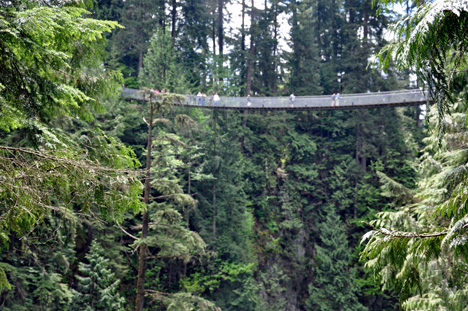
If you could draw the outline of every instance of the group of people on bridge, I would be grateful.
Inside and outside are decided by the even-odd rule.
[[[333,95],[331,97],[331,105],[332,107],[337,106],[339,106],[339,102],[341,97],[340,93],[333,93]]]
[[[169,90],[165,90],[164,88],[160,91],[157,89],[151,89],[151,91],[157,94],[162,93],[170,93]]]
[[[203,92],[198,92],[196,95],[191,93],[188,94],[188,104],[196,105],[205,106],[207,105],[207,95]],[[211,105],[210,106],[219,104],[221,99],[218,93],[213,94],[211,92],[208,98],[208,105]]]
[[[210,93],[208,97],[205,93],[200,91],[197,93],[189,93],[187,97],[189,105],[208,106],[217,106],[221,104],[221,98],[218,93]],[[331,97],[331,107],[337,107],[340,105],[340,101],[341,97],[340,93],[334,93]],[[295,93],[291,93],[289,97],[290,107],[294,109],[294,105],[296,98]],[[244,103],[245,106],[250,107],[252,104],[252,99],[249,93]],[[163,89],[160,93],[168,92]],[[159,91],[155,90],[156,94]]]
[[[193,105],[206,106],[208,102],[209,107],[210,106],[215,105],[219,105],[221,100],[220,96],[216,93],[214,94],[210,93],[210,94],[207,102],[207,95],[203,92],[198,92],[196,95],[191,93],[188,94],[188,103],[189,105]],[[249,93],[246,98],[246,106],[251,106],[252,104],[251,97]],[[294,107],[293,106],[296,96],[292,93],[289,98],[291,103],[291,107]]]

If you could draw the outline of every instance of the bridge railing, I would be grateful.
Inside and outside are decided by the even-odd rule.
[[[281,109],[311,109],[315,108],[320,109],[325,109],[337,107],[348,107],[389,105],[422,104],[428,101],[427,96],[419,90],[408,90],[406,91],[383,92],[375,93],[349,94],[341,95],[340,99],[332,100],[331,95],[317,96],[296,96],[293,102],[289,97],[221,97],[219,102],[215,103],[212,98],[206,97],[205,99],[199,98],[195,95],[186,95],[186,102],[179,104],[184,105],[197,106],[211,108],[226,108]],[[138,100],[143,100],[143,94],[135,89],[123,88],[122,93],[123,97]]]

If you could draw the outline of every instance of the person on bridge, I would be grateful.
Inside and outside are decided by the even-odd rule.
[[[209,105],[212,106],[213,104],[213,95],[211,92],[209,95]]]
[[[219,97],[218,93],[215,93],[214,98],[213,96],[214,104],[214,105],[218,105],[220,101],[220,97]]]
[[[340,98],[341,98],[340,93],[337,93],[335,99],[335,106],[339,106],[339,102]]]
[[[202,101],[202,105],[205,106],[206,106],[206,94],[204,93],[201,94]]]
[[[250,94],[248,94],[247,97],[247,106],[251,106],[251,101]]]
[[[294,107],[295,96],[292,92],[290,96],[291,107]]]
[[[334,107],[335,105],[336,94],[334,92],[333,95],[331,97],[331,106]]]
[[[200,105],[201,105],[202,93],[199,91],[197,94],[197,104]]]

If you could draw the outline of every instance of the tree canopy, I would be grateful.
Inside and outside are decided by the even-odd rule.
[[[371,222],[372,230],[362,238],[366,243],[362,256],[386,286],[398,290],[404,303],[403,307],[408,310],[438,310],[442,308],[461,310],[466,307],[466,293],[463,269],[467,265],[466,228],[467,221],[466,198],[466,146],[465,141],[466,99],[467,45],[465,33],[467,24],[468,8],[465,1],[428,1],[418,6],[415,13],[398,22],[394,27],[397,39],[380,52],[380,66],[385,67],[394,56],[399,67],[415,69],[419,80],[434,98],[436,102],[428,112],[427,123],[432,135],[426,139],[426,146],[417,166],[421,176],[417,189],[411,190],[381,174],[386,194],[398,202],[397,211],[380,213],[377,219]],[[381,1],[388,5],[392,1]]]
[[[68,218],[77,217],[76,212],[99,213],[105,217],[120,219],[124,210],[131,208],[138,210],[141,204],[138,195],[141,190],[141,184],[135,171],[129,170],[139,166],[132,151],[105,134],[91,123],[80,124],[86,128],[70,133],[73,123],[92,122],[94,112],[102,111],[99,96],[112,94],[116,91],[120,75],[103,67],[101,61],[104,49],[103,33],[120,26],[115,22],[101,21],[83,16],[90,13],[83,8],[83,3],[74,1],[41,2],[33,1],[11,1],[0,4],[0,127],[3,141],[12,143],[0,146],[0,185],[1,217],[0,221],[2,247],[6,246],[12,233],[23,235],[34,229],[48,213],[57,212]]]

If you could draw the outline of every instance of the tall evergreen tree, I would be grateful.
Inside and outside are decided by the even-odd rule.
[[[320,57],[324,47],[319,46],[320,40],[319,32],[323,32],[327,35],[328,30],[316,30],[323,21],[318,19],[319,7],[318,2],[305,0],[300,2],[293,0],[290,4],[290,10],[292,10],[291,23],[291,46],[292,52],[289,53],[287,58],[290,69],[289,82],[289,88],[291,92],[297,95],[317,95],[323,92],[321,77],[321,62],[326,58]]]
[[[367,309],[359,303],[357,294],[358,290],[355,283],[355,269],[349,267],[351,251],[348,246],[346,234],[342,222],[332,207],[328,212],[323,222],[319,224],[320,236],[320,243],[316,247],[317,254],[314,259],[316,263],[315,276],[315,281],[309,285],[310,296],[307,301],[310,310],[319,310],[323,311],[336,310],[362,311]]]
[[[109,259],[104,257],[102,248],[94,239],[89,250],[85,257],[88,263],[79,262],[78,270],[81,275],[76,275],[78,282],[77,290],[78,294],[74,298],[73,308],[76,309],[90,311],[104,310],[117,311],[124,311],[125,300],[118,292],[119,280],[115,280],[114,276],[109,267]]]
[[[200,87],[205,87],[206,81],[206,72],[208,69],[207,58],[209,50],[208,39],[210,31],[210,25],[209,12],[206,7],[206,2],[201,0],[187,0],[181,4],[181,17],[179,24],[178,36],[176,41],[176,45],[179,50],[180,56],[180,61],[183,65],[183,69],[191,88],[201,90]]]
[[[150,46],[146,54],[145,54],[143,62],[144,66],[141,73],[140,84],[150,88],[161,90],[165,89],[166,90],[175,93],[184,93],[186,89],[184,74],[179,62],[179,56],[172,43],[172,39],[169,33],[159,26],[151,40]]]
[[[123,69],[125,82],[126,85],[132,87],[138,87],[138,78],[143,65],[143,58],[148,48],[152,34],[157,25],[164,27],[167,25],[164,0],[153,1],[147,0],[130,0],[125,2],[121,12],[121,23],[125,28],[116,33],[112,40],[112,55],[124,65]]]

